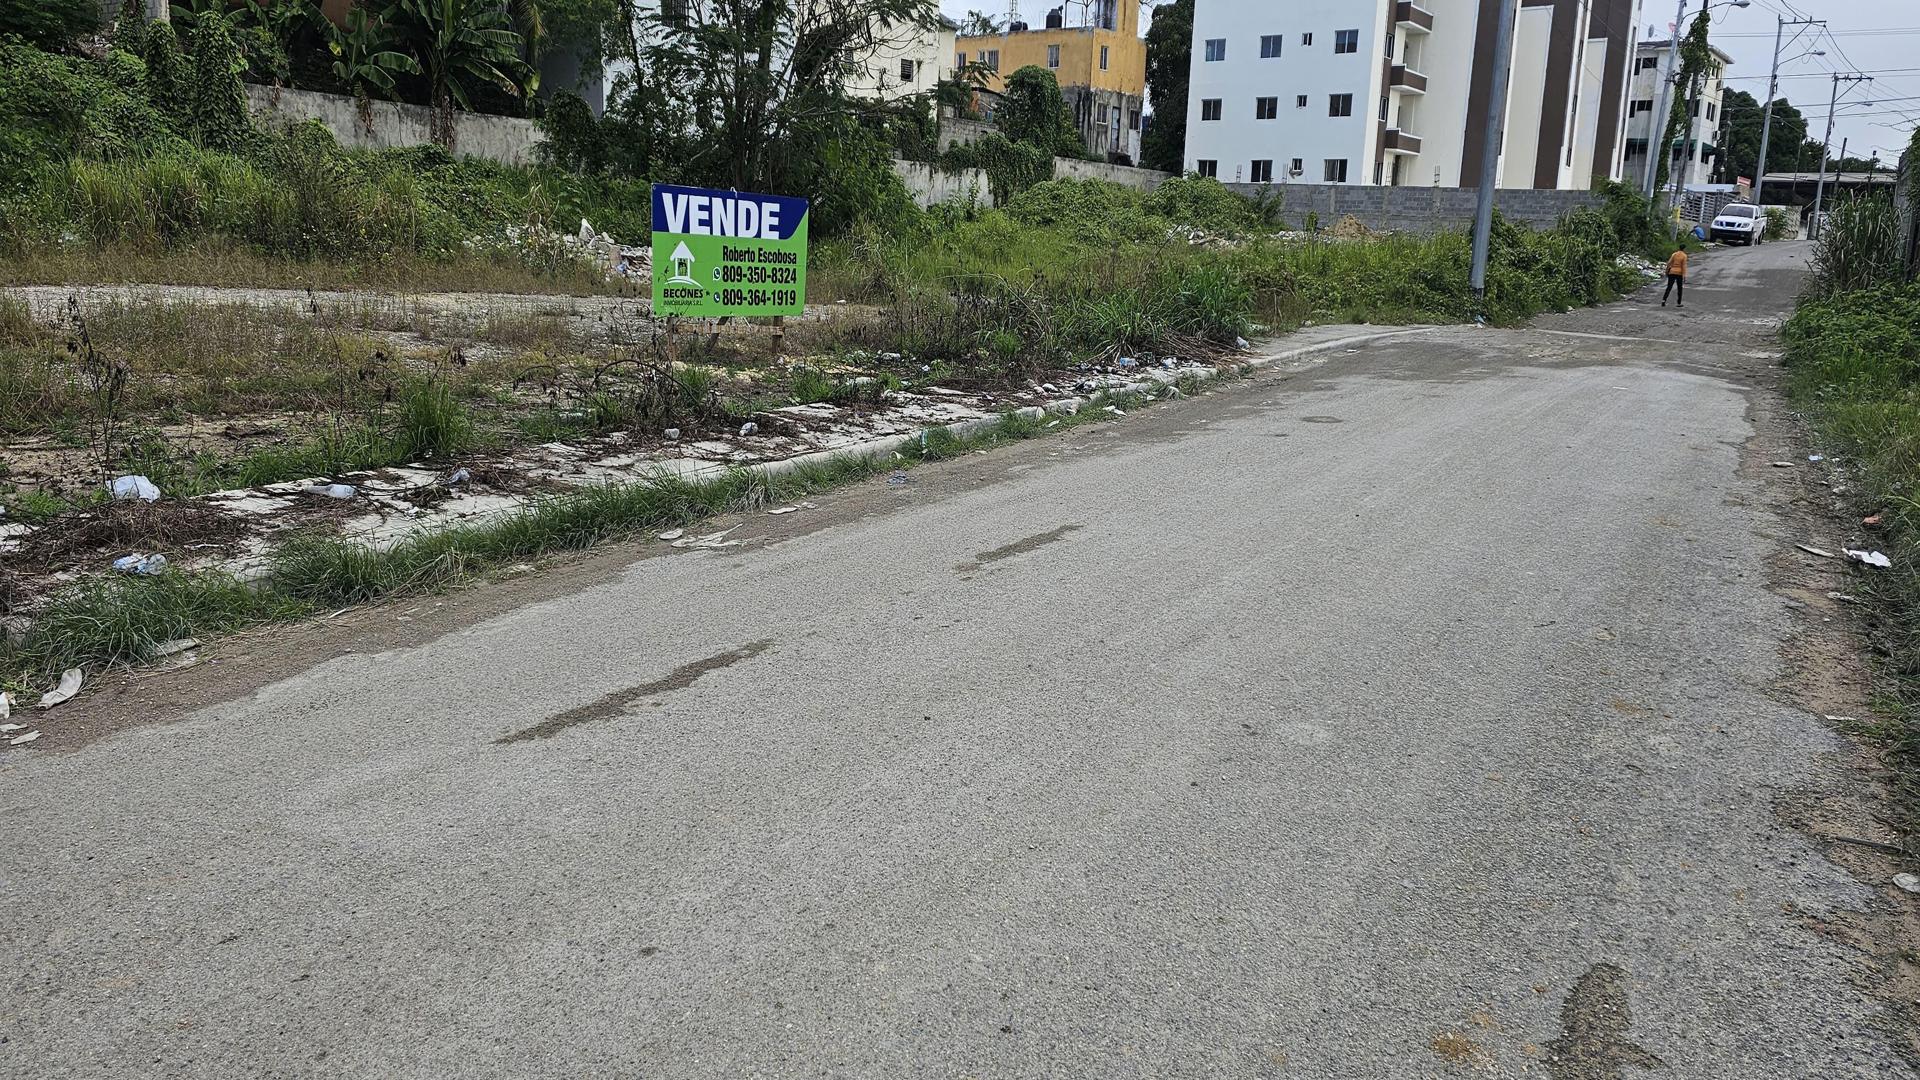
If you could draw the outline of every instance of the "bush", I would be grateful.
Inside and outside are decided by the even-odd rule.
[[[78,38],[98,29],[100,12],[97,0],[0,0],[0,37],[16,36],[42,49],[56,50],[65,48]]]
[[[1891,199],[1879,195],[1842,200],[1833,206],[1816,244],[1811,263],[1812,275],[1808,287],[1814,295],[1830,296],[1838,293],[1872,289],[1906,280],[1902,258],[1900,213]]]
[[[1147,211],[1178,224],[1221,235],[1239,235],[1261,224],[1251,202],[1228,189],[1216,179],[1194,176],[1170,178],[1148,195],[1145,204]]]
[[[1113,241],[1149,241],[1165,238],[1165,225],[1153,222],[1144,212],[1145,197],[1136,190],[1099,180],[1070,178],[1045,181],[1015,195],[1005,206],[1007,215],[1025,225],[1060,228],[1080,237]]]
[[[1036,65],[1028,65],[1019,69],[1006,79],[1004,96],[994,114],[996,127],[1011,141],[1036,147],[1050,155],[1077,158],[1086,156],[1079,134],[1073,123],[1053,72]]]

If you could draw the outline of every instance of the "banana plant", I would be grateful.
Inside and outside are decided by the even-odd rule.
[[[487,82],[514,96],[520,96],[531,72],[522,59],[523,37],[509,28],[508,19],[497,0],[394,0],[385,10],[401,42],[419,61],[428,80],[433,114],[431,133],[435,142],[451,150],[454,142],[453,108],[472,111],[470,89]]]
[[[384,21],[370,16],[366,8],[355,6],[347,11],[342,25],[337,26],[323,18],[320,23],[327,37],[327,47],[333,57],[332,70],[335,77],[352,89],[362,125],[370,135],[374,130],[369,87],[390,99],[395,93],[395,73],[419,75],[423,68],[413,56],[394,49],[395,33]]]

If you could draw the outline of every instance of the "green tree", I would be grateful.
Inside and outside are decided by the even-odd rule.
[[[455,146],[454,109],[472,111],[472,94],[485,83],[518,98],[529,70],[522,59],[523,38],[509,27],[507,14],[491,0],[390,0],[384,9],[372,13],[390,24],[397,41],[413,56],[426,77],[431,111],[430,136],[435,143],[450,150]]]
[[[1142,140],[1141,163],[1144,167],[1178,173],[1184,168],[1191,64],[1191,45],[1195,0],[1177,0],[1156,9],[1146,40],[1146,75],[1152,105],[1151,120]]]
[[[1072,121],[1057,81],[1050,70],[1030,64],[1014,72],[1006,81],[1004,95],[995,112],[995,124],[1010,140],[1035,146],[1055,156],[1083,157],[1084,149],[1080,136]]]
[[[157,20],[147,25],[141,37],[141,56],[147,70],[146,87],[148,99],[160,114],[169,118],[176,129],[183,133],[191,127],[182,113],[189,96],[190,72],[174,26],[171,22]]]
[[[1002,33],[1002,23],[998,18],[977,10],[970,10],[964,18],[960,20],[958,35],[963,36],[987,36]]]
[[[98,29],[100,22],[98,0],[0,0],[0,37],[15,35],[43,49],[54,50],[66,49],[77,38]]]
[[[1757,161],[1765,116],[1762,103],[1743,91],[1730,90],[1722,101],[1723,121],[1720,144],[1721,154],[1716,164],[1715,178],[1718,182],[1733,183],[1740,175],[1758,180]],[[1782,97],[1774,102],[1771,133],[1769,137],[1767,173],[1795,171],[1797,155],[1806,139],[1807,123],[1802,114]]]
[[[331,67],[336,78],[350,87],[355,98],[361,123],[370,135],[373,130],[370,89],[390,99],[396,92],[396,73],[419,75],[422,71],[420,64],[411,56],[395,49],[396,37],[386,21],[372,18],[364,7],[348,9],[342,26],[329,21],[324,24],[328,50],[334,58]]]

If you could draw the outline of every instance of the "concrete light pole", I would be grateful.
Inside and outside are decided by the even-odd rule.
[[[1506,113],[1516,10],[1519,0],[1500,0],[1492,73],[1493,83],[1486,116],[1473,237],[1470,280],[1475,302],[1476,315],[1485,318],[1486,274],[1489,254],[1491,222],[1497,185],[1497,174]]]

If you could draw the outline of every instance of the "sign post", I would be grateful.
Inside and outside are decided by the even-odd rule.
[[[802,315],[804,309],[809,217],[808,199],[664,185],[653,186],[652,249],[653,311],[656,317],[684,316],[699,317]]]

